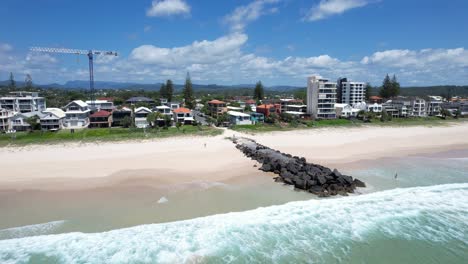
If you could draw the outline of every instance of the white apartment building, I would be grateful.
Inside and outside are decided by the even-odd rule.
[[[14,115],[14,112],[11,110],[5,109],[1,109],[0,107],[0,131],[6,131],[11,129],[11,119]]]
[[[341,82],[341,103],[352,105],[358,103],[365,101],[365,88],[366,84],[363,82],[358,82],[344,81],[346,82]]]
[[[87,104],[81,100],[76,100],[71,102],[64,107],[65,111],[65,117],[63,121],[63,127],[69,129],[76,129],[88,127],[89,123],[89,119],[90,111],[88,104]]]
[[[440,115],[441,111],[441,106],[443,102],[443,98],[440,96],[428,96],[429,100],[426,101],[427,105],[427,114],[431,116],[435,116]]]
[[[136,109],[134,114],[135,116],[135,126],[138,128],[145,128],[150,126],[149,122],[147,120],[147,116],[153,112],[149,109],[145,107],[140,107]]]
[[[336,83],[323,78],[319,76],[312,76],[308,77],[307,84],[307,112],[311,117],[316,118],[320,118],[331,119],[336,118],[335,106],[336,100]]]
[[[31,92],[19,91],[17,92],[10,92],[9,96],[0,97],[0,108],[11,110],[15,112],[19,112],[24,113],[29,112],[44,111],[46,108],[46,103],[44,97],[39,97],[38,92]]]
[[[426,101],[423,99],[419,98],[415,98],[415,99],[411,101],[411,106],[410,110],[411,110],[410,114],[413,116],[419,117],[423,117],[427,116],[426,107]]]
[[[91,110],[98,112],[96,111],[104,110],[110,112],[111,112],[115,109],[114,104],[113,102],[105,100],[96,100],[92,101],[90,100],[85,102],[87,103],[89,107]]]

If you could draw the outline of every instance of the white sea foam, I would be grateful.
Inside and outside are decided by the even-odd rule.
[[[145,225],[95,234],[72,233],[13,239],[0,241],[0,262],[12,263],[33,261],[71,263],[172,263],[195,262],[238,262],[242,263],[263,262],[323,262],[325,255],[332,256],[339,262],[350,253],[351,244],[366,242],[377,237],[384,239],[422,240],[426,243],[453,243],[466,247],[468,243],[468,183],[391,190],[364,195],[343,198],[294,202],[279,206],[274,206],[243,212],[218,215],[170,223]]]
[[[66,222],[65,220],[58,220],[60,221],[55,221],[44,223],[24,226],[9,228],[0,230],[0,239],[20,238],[25,237],[31,236],[46,235],[51,233],[56,230]]]

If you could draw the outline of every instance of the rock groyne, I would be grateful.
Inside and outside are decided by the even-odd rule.
[[[294,187],[317,195],[320,197],[326,197],[336,195],[342,195],[346,196],[350,193],[354,193],[356,187],[366,187],[365,183],[353,177],[341,174],[337,169],[332,170],[329,168],[316,164],[308,163],[304,157],[293,156],[270,148],[260,144],[250,139],[244,138],[232,139],[237,148],[250,158],[257,161],[263,165],[258,169],[267,172],[272,172],[280,176],[274,178],[275,181],[290,185],[294,185]]]

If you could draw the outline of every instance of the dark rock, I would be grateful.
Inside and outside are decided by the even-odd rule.
[[[322,185],[326,183],[326,178],[324,176],[320,175],[318,177],[317,175],[317,180],[320,185]]]
[[[354,179],[354,182],[353,182],[356,187],[366,187],[365,183],[357,179]]]

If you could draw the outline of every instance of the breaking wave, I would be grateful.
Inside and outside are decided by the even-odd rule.
[[[61,220],[59,221],[55,221],[44,223],[24,226],[9,228],[0,230],[0,239],[4,239],[19,238],[31,236],[46,235],[51,233],[55,231],[60,227],[67,221]]]
[[[62,263],[195,263],[258,263],[349,262],[357,250],[370,249],[366,252],[378,251],[374,247],[388,241],[401,241],[401,243],[419,243],[429,249],[446,250],[458,260],[462,260],[467,257],[468,241],[468,184],[464,183],[390,190],[359,196],[295,202],[236,213],[223,214],[169,223],[145,225],[99,233],[71,233],[21,238],[0,241],[0,262],[5,263],[43,262]],[[383,246],[384,250],[391,251],[391,247]]]

